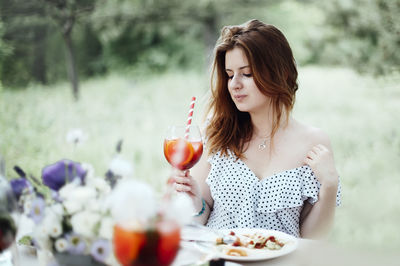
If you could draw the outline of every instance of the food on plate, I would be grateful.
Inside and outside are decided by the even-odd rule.
[[[242,257],[244,256],[248,256],[247,252],[245,250],[241,249],[234,248],[230,248],[225,250],[224,249],[224,253],[227,255],[232,256],[238,256]]]
[[[280,250],[285,244],[277,239],[272,235],[267,235],[257,232],[250,234],[236,234],[232,231],[227,235],[216,239],[216,245],[227,245],[235,247],[243,247],[253,249],[261,249],[276,250]],[[234,241],[229,241],[233,243],[229,243],[226,240],[227,236],[229,239],[234,239]]]

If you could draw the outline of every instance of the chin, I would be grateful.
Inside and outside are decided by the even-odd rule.
[[[241,112],[249,112],[249,108],[248,108],[244,106],[238,105],[236,105],[237,109]]]

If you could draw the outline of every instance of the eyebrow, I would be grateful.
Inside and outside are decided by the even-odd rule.
[[[245,68],[249,68],[251,66],[247,65],[245,66],[243,66],[238,69],[241,70]],[[233,72],[233,70],[229,69],[225,69],[225,71],[229,71]]]

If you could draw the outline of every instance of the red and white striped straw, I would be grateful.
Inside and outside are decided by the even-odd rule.
[[[196,99],[196,97],[192,97],[192,98],[189,111],[188,116],[186,128],[185,133],[185,139],[188,139],[189,135],[190,127],[192,120],[194,108],[195,103]]]

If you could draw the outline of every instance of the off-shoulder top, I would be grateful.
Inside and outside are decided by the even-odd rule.
[[[227,156],[223,156],[218,152],[210,157],[208,160],[211,165],[210,171],[206,181],[210,189],[214,204],[207,223],[207,226],[218,229],[243,228],[260,228],[278,230],[299,237],[300,233],[299,223],[300,221],[300,213],[306,200],[312,204],[318,201],[318,197],[320,185],[310,167],[306,165],[281,172],[260,180],[248,167],[242,160],[238,159],[231,153]],[[340,182],[339,184],[336,200],[337,206],[340,205],[341,195]]]

